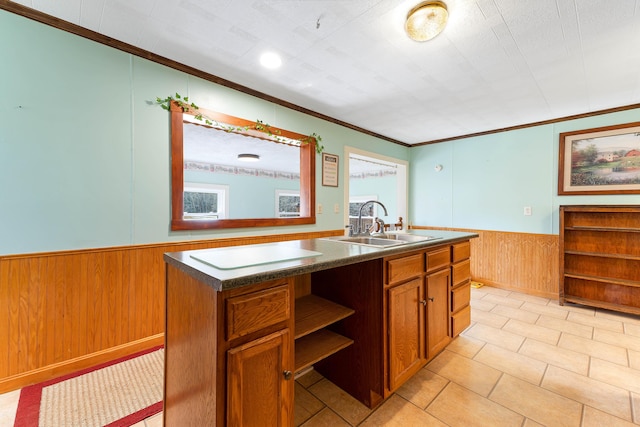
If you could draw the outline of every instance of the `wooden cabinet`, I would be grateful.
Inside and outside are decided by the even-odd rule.
[[[470,242],[466,241],[452,245],[452,263],[451,267],[452,277],[451,283],[450,308],[451,337],[456,337],[471,324],[470,292],[471,282],[470,257]]]
[[[394,391],[450,343],[449,307],[451,248],[447,246],[422,251],[411,254],[387,258],[385,262],[385,294],[387,337],[386,341],[387,369],[387,395]]]
[[[289,370],[291,366],[290,353],[290,347],[291,343],[289,331],[285,329],[228,350],[227,383],[227,426],[289,426],[292,421],[291,417],[293,404],[290,388],[293,384],[293,373]]]
[[[388,322],[389,386],[391,390],[395,390],[420,369],[425,364],[425,311],[423,306],[424,296],[424,288],[423,279],[419,277],[402,284],[393,287],[387,291]]]
[[[261,426],[267,425],[287,426],[293,423],[294,362],[293,343],[293,293],[290,279],[281,279],[221,292],[215,290],[179,269],[167,265],[167,300],[166,321],[164,426],[196,425]]]
[[[582,206],[560,206],[560,271],[559,304],[570,302],[636,314],[640,314],[640,206]]]

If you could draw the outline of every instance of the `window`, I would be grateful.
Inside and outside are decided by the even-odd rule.
[[[360,208],[364,202],[371,200],[377,200],[377,196],[351,196],[349,199],[349,223],[352,227],[353,230],[356,230],[358,217],[359,216]],[[363,229],[371,227],[373,223],[373,219],[377,216],[381,216],[377,212],[379,205],[372,203],[365,207],[365,208],[362,212],[362,225]]]
[[[183,205],[184,219],[197,220],[223,219],[228,217],[228,195],[229,187],[225,185],[198,183],[184,183]]]
[[[282,218],[295,217],[300,217],[300,195],[299,191],[285,190],[276,190],[276,217]]]

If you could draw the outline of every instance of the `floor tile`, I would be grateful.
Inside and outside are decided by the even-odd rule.
[[[308,427],[350,427],[350,424],[330,409],[326,408],[320,412],[301,426]]]
[[[547,364],[543,362],[519,353],[513,352],[491,344],[488,344],[472,359],[485,364],[498,370],[506,373],[534,384],[539,385],[547,367]]]
[[[512,292],[507,296],[510,298],[523,301],[523,302],[527,302],[534,303],[542,305],[547,305],[551,301],[547,298],[530,295],[523,293],[516,292]]]
[[[640,337],[640,324],[637,324],[624,322],[624,333],[628,335],[631,335],[636,337]]]
[[[453,340],[447,347],[448,350],[459,354],[466,357],[471,358],[485,345],[486,342],[472,338],[464,334],[461,334]]]
[[[308,391],[300,384],[296,381],[295,385],[294,408],[294,423],[297,427],[308,420],[324,408],[325,404]]]
[[[557,300],[551,300],[548,305],[553,306],[572,312],[581,313],[586,315],[595,316],[596,312],[596,308],[578,304],[569,303],[565,303],[565,306],[560,306]]]
[[[559,347],[571,350],[588,355],[610,361],[611,362],[626,366],[628,363],[627,353],[625,349],[612,345],[583,338],[568,334],[563,333],[558,344]]]
[[[586,376],[588,373],[590,359],[588,355],[571,350],[558,347],[530,339],[527,339],[518,352],[522,354],[546,363],[552,365],[578,373]]]
[[[311,369],[302,375],[296,378],[296,381],[304,387],[307,388],[314,384],[323,379],[323,376],[314,369]]]
[[[478,362],[461,356],[455,353],[445,350],[431,362],[425,368],[441,376],[483,396],[487,396],[493,388],[501,375],[500,371]]]
[[[635,393],[640,393],[640,371],[603,360],[595,358],[592,358],[589,376],[590,377],[612,385],[627,389]]]
[[[160,413],[155,415],[148,418],[144,420],[145,422],[145,427],[163,427],[163,416],[162,412]]]
[[[582,427],[637,427],[637,425],[593,408],[586,406],[584,407]]]
[[[582,404],[506,374],[500,380],[489,397],[492,400],[541,424],[548,426],[579,427],[582,411]]]
[[[636,336],[613,331],[595,328],[594,333],[594,340],[618,346],[637,351],[640,351],[640,338]]]
[[[307,389],[325,403],[328,407],[339,415],[352,425],[356,425],[367,417],[372,412],[369,408],[326,379],[324,379]]]
[[[523,301],[518,300],[504,296],[493,294],[488,294],[483,298],[483,302],[484,301],[501,305],[509,306],[517,308],[523,305]]]
[[[449,426],[462,427],[509,426],[520,427],[524,420],[523,416],[471,391],[452,382],[434,401],[427,409],[427,412],[433,415],[444,422]]]
[[[640,370],[640,352],[635,351],[631,350],[628,350],[629,360],[629,366],[634,369],[639,370]]]
[[[567,319],[573,322],[580,323],[586,325],[609,330],[622,333],[624,332],[623,323],[619,320],[613,320],[608,318],[585,315],[586,314],[570,312]]]
[[[481,340],[503,347],[510,350],[515,351],[519,348],[524,340],[525,338],[516,334],[493,327],[479,323],[477,323],[467,330],[464,335]]]
[[[20,390],[16,390],[4,394],[0,394],[0,426],[13,426],[14,422],[20,395]]]
[[[510,318],[503,316],[487,311],[479,310],[472,306],[471,311],[471,316],[475,322],[483,324],[494,327],[499,329],[503,327]]]
[[[569,311],[558,306],[547,305],[545,306],[528,302],[526,302],[520,307],[524,310],[540,314],[558,318],[562,319],[566,319],[569,313]]]
[[[474,288],[473,291],[479,293],[479,294],[490,295],[496,295],[504,297],[508,297],[512,292],[508,290],[504,289],[497,288],[492,286],[484,286],[480,288]]]
[[[550,366],[544,376],[542,383],[542,387],[566,397],[597,409],[617,417],[628,421],[632,421],[632,416],[629,391],[600,381],[577,374],[573,372],[552,366]]]
[[[518,308],[514,308],[509,306],[500,305],[496,305],[496,307],[490,311],[491,313],[496,314],[507,317],[511,319],[515,319],[524,322],[533,324],[537,321],[540,316],[539,314],[522,310]]]
[[[546,427],[532,420],[527,418],[524,423],[523,426],[524,427]]]
[[[508,331],[521,336],[530,338],[553,345],[557,344],[561,334],[559,331],[541,326],[537,325],[534,325],[517,320],[511,318],[503,328],[504,331]]]
[[[536,324],[548,328],[568,333],[590,339],[593,337],[593,332],[594,328],[591,326],[585,325],[554,317],[543,315],[541,314]]]
[[[399,388],[396,393],[419,408],[423,409],[427,407],[433,400],[444,388],[449,382],[449,380],[425,368],[423,368],[415,375]]]
[[[636,424],[640,424],[640,393],[635,393],[631,392],[632,398],[632,405],[633,419]]]
[[[613,320],[618,320],[624,323],[628,323],[638,325],[640,325],[640,318],[637,314],[633,314],[621,312],[611,311],[610,310],[598,309],[595,314],[596,317],[600,317],[607,318]]]
[[[393,395],[388,399],[369,417],[359,426],[366,427],[377,427],[381,426],[390,427],[446,427],[446,424],[397,395]]]
[[[476,309],[484,311],[489,311],[496,307],[496,304],[486,301],[482,299],[472,299],[470,303],[472,309]]]

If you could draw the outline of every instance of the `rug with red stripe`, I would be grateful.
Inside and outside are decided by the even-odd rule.
[[[162,411],[164,350],[161,346],[55,379],[23,388],[20,395],[14,427],[128,427],[150,416]]]

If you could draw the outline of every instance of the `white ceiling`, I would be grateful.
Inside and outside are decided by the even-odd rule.
[[[263,0],[18,0],[24,5],[274,97],[407,144],[414,144],[640,103],[640,0],[446,0],[451,18],[443,34],[423,44],[409,40],[402,30],[407,12],[420,0]],[[281,53],[284,65],[273,72],[258,66],[259,55],[267,50]]]

